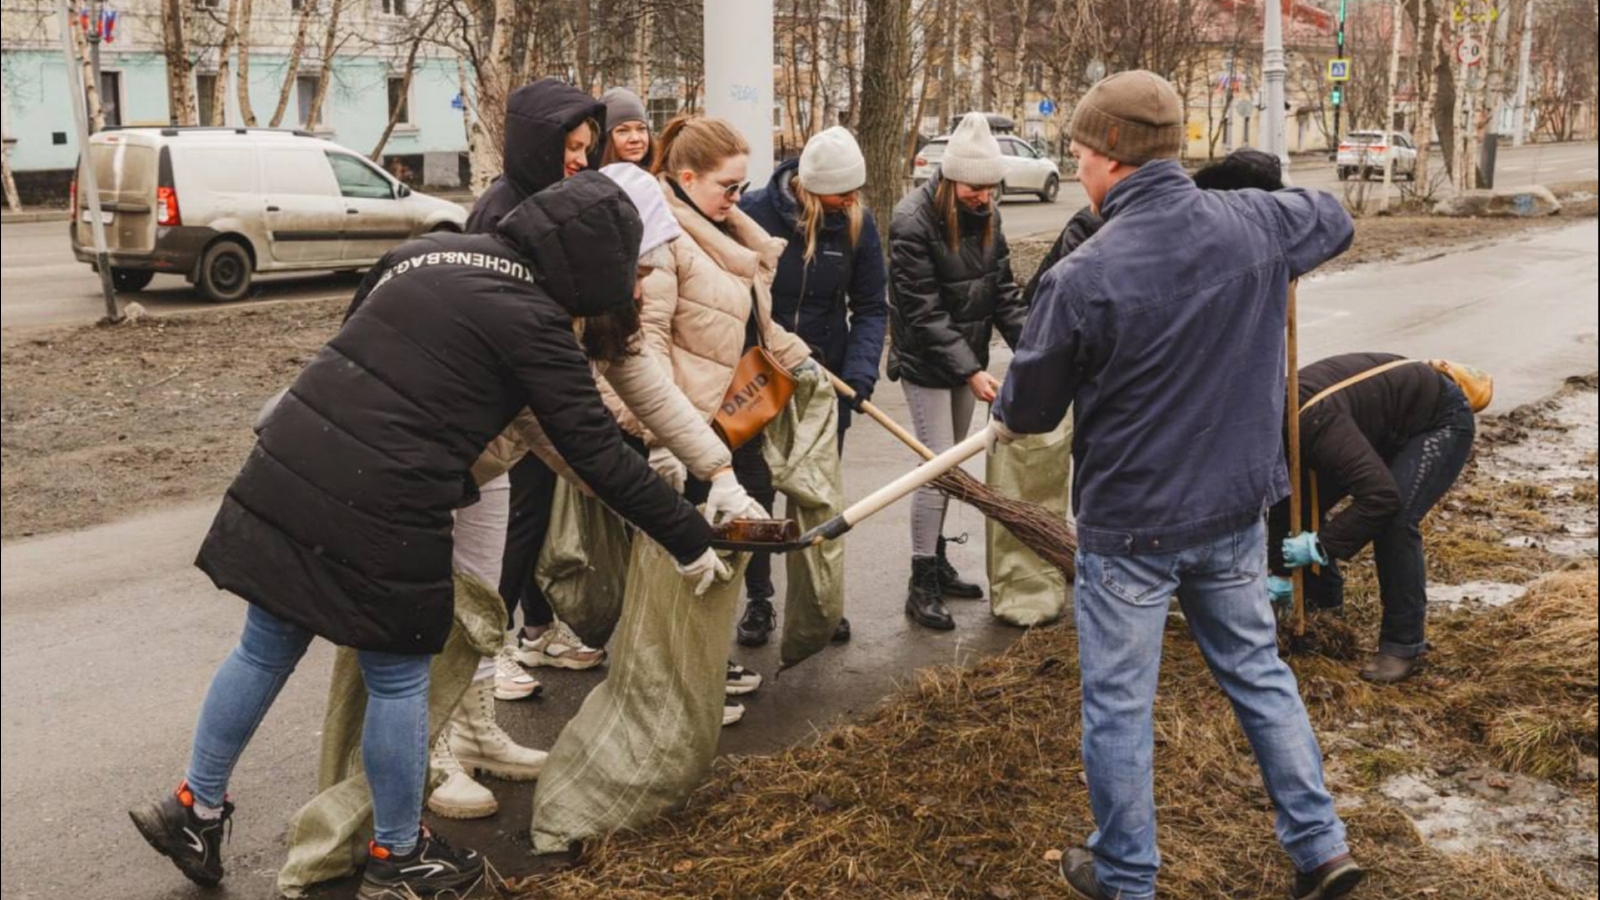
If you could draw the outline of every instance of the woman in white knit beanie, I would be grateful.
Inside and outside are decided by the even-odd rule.
[[[885,272],[878,227],[859,195],[867,179],[865,160],[852,133],[837,125],[810,137],[799,158],[780,164],[765,188],[746,194],[739,207],[769,233],[789,241],[777,263],[772,289],[774,320],[809,344],[816,360],[847,383],[861,400],[870,398],[877,382],[888,314],[885,298]],[[738,641],[745,646],[764,646],[776,622],[771,599],[752,594],[738,628]],[[854,406],[841,397],[838,438],[841,451]],[[833,637],[838,643],[849,639],[849,622],[844,620]]]
[[[993,402],[1000,384],[988,371],[990,341],[996,328],[1014,348],[1026,317],[1026,303],[1013,275],[996,199],[1003,172],[1000,150],[984,115],[974,112],[964,118],[949,139],[938,175],[898,204],[890,228],[890,290],[892,339],[887,369],[890,379],[902,381],[918,438],[937,453],[966,437],[977,402]],[[956,627],[943,598],[981,599],[983,589],[962,579],[947,557],[943,526],[947,501],[936,489],[924,488],[913,499],[911,576],[905,613],[918,624],[941,631]]]

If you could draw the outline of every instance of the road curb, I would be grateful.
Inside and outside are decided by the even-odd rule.
[[[70,221],[70,215],[68,211],[64,210],[39,210],[15,212],[8,211],[0,212],[0,224],[17,224],[51,222],[65,222]]]

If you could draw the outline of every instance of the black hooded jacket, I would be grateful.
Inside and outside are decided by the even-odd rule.
[[[467,222],[467,232],[483,234],[493,234],[501,219],[528,197],[563,180],[566,134],[590,118],[599,124],[602,136],[605,132],[605,105],[585,92],[556,78],[546,78],[519,88],[508,97],[504,125],[504,171],[475,203]]]
[[[523,406],[536,413],[555,447],[600,498],[683,561],[693,560],[709,546],[711,531],[704,519],[627,447],[600,397],[588,362],[573,333],[572,317],[601,314],[632,299],[635,259],[642,228],[637,212],[620,188],[598,173],[582,173],[528,199],[504,218],[496,235],[432,235],[391,250],[365,282],[344,327],[315,356],[259,430],[259,440],[224,499],[196,561],[218,586],[342,646],[398,653],[436,653],[442,648],[452,623],[452,511],[476,500],[469,467]]]

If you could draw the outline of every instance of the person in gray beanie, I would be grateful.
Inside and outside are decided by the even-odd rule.
[[[892,341],[888,357],[888,377],[903,383],[917,437],[937,453],[966,437],[977,402],[992,403],[1001,385],[987,370],[992,336],[996,328],[1012,347],[1020,337],[1028,309],[1013,274],[996,198],[1003,171],[1000,149],[983,114],[966,115],[948,142],[939,173],[897,205],[890,227],[890,323]],[[917,624],[937,630],[952,630],[956,625],[942,599],[982,599],[982,588],[963,579],[948,559],[942,533],[947,503],[942,493],[930,487],[917,492],[912,507],[912,558],[906,613]]]
[[[1296,867],[1294,900],[1329,900],[1349,894],[1363,878],[1323,778],[1321,754],[1292,672],[1277,653],[1277,625],[1267,590],[1265,511],[1288,494],[1283,454],[1286,299],[1291,282],[1348,248],[1354,225],[1338,200],[1327,194],[1293,189],[1216,191],[1200,189],[1177,161],[1184,136],[1184,108],[1172,86],[1154,73],[1133,70],[1106,79],[1087,92],[1071,118],[1071,149],[1101,229],[1044,275],[994,413],[998,441],[1054,430],[1071,405],[1074,417],[1074,495],[1079,541],[1074,596],[1081,684],[1082,755],[1097,831],[1062,855],[1061,872],[1072,896],[1084,900],[1152,900],[1158,869],[1152,717],[1170,597],[1177,595],[1191,634],[1237,714],[1277,812],[1276,834]]]
[[[630,163],[648,169],[651,165],[654,146],[645,103],[637,94],[625,88],[615,87],[604,92],[599,100],[605,105],[607,130],[601,161],[602,166],[620,162]]]

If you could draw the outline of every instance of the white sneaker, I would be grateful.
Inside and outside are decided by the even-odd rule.
[[[588,647],[574,634],[566,624],[557,621],[537,638],[528,638],[519,631],[515,656],[517,662],[530,667],[552,667],[573,670],[587,670],[600,665],[606,660],[606,652],[602,649]]]
[[[762,676],[758,673],[734,662],[728,661],[726,672],[725,693],[729,696],[740,696],[752,693],[758,689],[763,682]]]
[[[494,815],[498,809],[498,803],[491,791],[471,778],[451,751],[450,742],[451,726],[447,724],[434,744],[430,758],[430,768],[444,780],[429,795],[426,804],[429,810],[443,817],[455,819],[476,819]]]
[[[725,699],[723,719],[722,722],[723,727],[729,726],[741,721],[745,713],[745,708],[742,704],[730,699]]]
[[[495,656],[494,697],[499,700],[510,701],[522,699],[537,695],[542,692],[542,684],[519,665],[515,657],[515,649],[507,644]]]
[[[548,753],[519,745],[499,726],[495,718],[493,690],[486,680],[473,683],[452,714],[449,731],[450,749],[463,768],[472,772],[515,781],[530,781],[538,778],[548,757]]]

